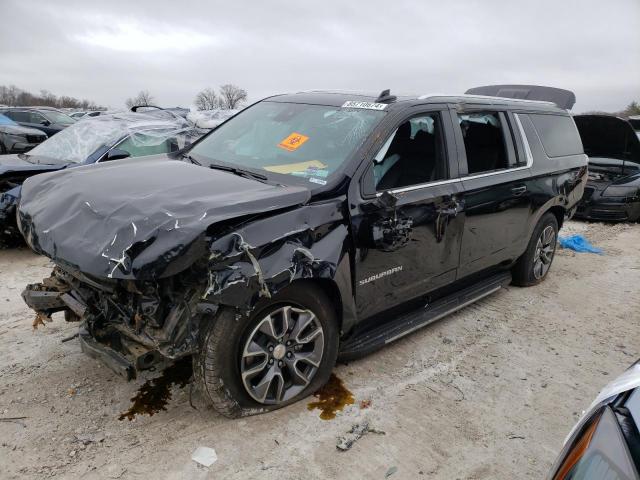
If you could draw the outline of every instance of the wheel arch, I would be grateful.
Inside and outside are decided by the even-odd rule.
[[[342,331],[344,317],[343,308],[343,301],[341,292],[339,286],[333,279],[325,278],[301,278],[291,283],[291,286],[295,285],[298,286],[311,286],[319,288],[327,297],[330,300],[332,309],[335,313],[339,331]]]
[[[566,209],[563,207],[559,205],[556,205],[552,206],[546,211],[542,214],[540,218],[542,218],[543,215],[547,213],[553,213],[558,223],[558,229],[561,229],[564,222],[565,217],[566,213]]]

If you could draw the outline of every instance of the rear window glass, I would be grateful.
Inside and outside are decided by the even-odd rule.
[[[529,114],[547,155],[550,157],[555,157],[579,154],[584,154],[581,140],[573,119],[569,116],[565,116],[544,114]]]

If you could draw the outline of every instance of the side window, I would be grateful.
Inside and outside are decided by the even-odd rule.
[[[441,120],[438,112],[414,117],[400,125],[391,135],[381,149],[374,158],[373,172],[376,191],[388,190],[446,179],[448,175],[446,160],[443,149]]]
[[[29,112],[27,113],[28,117],[28,120],[25,120],[30,123],[39,124],[42,122],[46,121],[45,117],[39,113],[37,112]]]
[[[546,153],[550,157],[555,157],[579,154],[584,153],[581,139],[574,121],[570,116],[565,116],[546,114],[528,114],[537,132]]]
[[[154,136],[150,136],[142,134],[135,134],[135,139],[131,136],[127,138],[116,147],[116,148],[129,152],[132,157],[138,157],[166,153],[172,151],[172,144],[171,139],[162,139]]]
[[[17,122],[29,122],[29,116],[28,112],[10,111],[6,113],[7,116]]]
[[[458,118],[463,135],[467,161],[468,171],[470,175],[509,168],[508,158],[501,116],[496,112],[475,112],[458,114]]]

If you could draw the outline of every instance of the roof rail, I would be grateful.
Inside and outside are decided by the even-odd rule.
[[[418,97],[418,99],[422,100],[430,98],[439,97],[459,97],[473,99],[487,99],[498,100],[502,101],[523,103],[536,104],[557,106],[554,102],[537,100],[517,99],[502,97],[491,96],[483,95],[461,94],[426,94]]]

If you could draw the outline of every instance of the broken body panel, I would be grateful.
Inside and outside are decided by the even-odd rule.
[[[350,270],[343,196],[306,206],[310,193],[305,187],[268,185],[220,171],[208,169],[164,157],[153,157],[130,164],[124,170],[116,163],[39,177],[38,182],[27,182],[20,210],[20,224],[25,237],[34,250],[52,257],[58,265],[47,283],[28,286],[23,296],[31,307],[46,316],[61,310],[70,310],[85,321],[85,328],[92,337],[136,357],[154,351],[169,359],[195,353],[201,315],[212,315],[222,304],[247,312],[254,308],[261,298],[269,298],[282,288],[298,279],[313,278],[334,282],[350,301]],[[131,340],[145,347],[136,351],[120,338]],[[85,232],[79,237],[63,233],[80,230]],[[141,184],[138,179],[144,175],[148,181]],[[75,215],[65,215],[64,211],[75,211]],[[172,179],[173,187],[167,185],[166,179]]]

